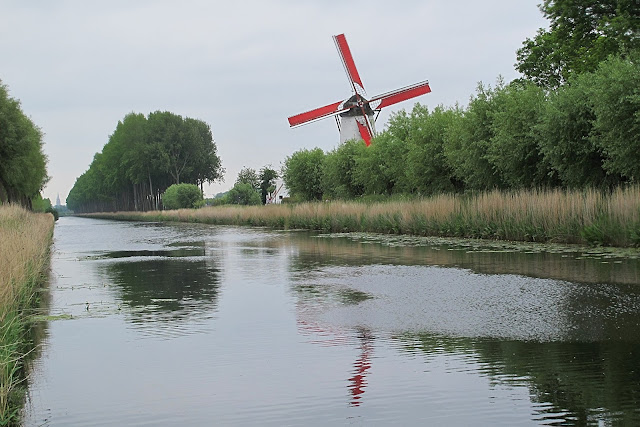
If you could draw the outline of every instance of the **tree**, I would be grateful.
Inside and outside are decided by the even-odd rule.
[[[570,78],[567,84],[550,94],[549,99],[542,113],[539,127],[540,137],[540,147],[545,159],[557,173],[564,186],[571,188],[581,188],[586,186],[603,187],[614,185],[620,181],[620,176],[608,175],[604,168],[605,157],[593,138],[594,124],[596,118],[591,93],[594,82],[592,73],[584,73]]]
[[[555,88],[565,83],[572,74],[595,71],[599,63],[612,54],[627,53],[640,48],[640,3],[636,0],[546,0],[539,6],[543,14],[550,21],[549,30],[540,29],[534,38],[525,40],[523,47],[518,50],[516,68],[528,78],[541,86]]]
[[[165,191],[162,197],[163,205],[165,209],[171,209],[194,208],[196,203],[201,200],[204,200],[202,194],[198,186],[194,184],[188,184],[184,183],[182,184],[173,184]]]
[[[255,169],[250,168],[246,167],[243,167],[238,174],[235,184],[241,183],[245,183],[250,185],[253,189],[257,191],[260,186],[260,179]]]
[[[591,88],[592,92],[593,110],[595,114],[594,129],[592,136],[595,145],[599,147],[605,155],[604,162],[604,167],[609,174],[620,175],[633,182],[638,182],[640,178],[640,65],[640,54],[635,60],[627,60],[620,58],[612,58],[602,63],[598,70],[594,73]]]
[[[468,107],[457,120],[453,121],[448,129],[444,146],[444,155],[452,169],[455,178],[465,183],[466,188],[474,190],[483,190],[506,187],[500,175],[493,167],[488,156],[489,150],[494,136],[493,121],[493,114],[498,108],[495,93],[503,88],[504,85],[500,79],[495,90],[479,84],[476,95],[472,97]]]
[[[201,191],[205,182],[211,183],[217,180],[223,180],[224,168],[222,168],[220,159],[217,153],[217,147],[213,140],[211,129],[209,125],[203,121],[189,118],[185,118],[185,124],[190,130],[190,143],[195,146],[196,156],[192,161],[193,169],[192,175],[188,179],[195,182],[200,185]]]
[[[236,182],[233,188],[224,196],[226,203],[242,205],[260,205],[261,201],[260,194],[256,190],[250,183],[246,182]]]
[[[492,113],[492,131],[493,135],[487,154],[487,158],[509,188],[515,189],[549,187],[557,185],[559,181],[548,160],[544,156],[540,149],[539,124],[546,101],[546,94],[544,90],[530,82],[515,81],[495,92],[497,109]]]
[[[364,187],[355,179],[354,175],[357,159],[367,147],[359,140],[351,140],[344,143],[335,149],[325,155],[322,172],[324,195],[337,198],[348,199],[362,195],[364,192]]]
[[[260,188],[261,198],[262,204],[266,204],[267,200],[267,196],[271,195],[275,191],[275,187],[276,179],[280,178],[277,171],[273,169],[269,165],[262,168],[259,173],[258,177],[260,182]]]
[[[38,195],[48,180],[46,167],[47,159],[43,152],[42,132],[21,110],[19,101],[10,97],[6,86],[0,80],[0,201],[15,202],[30,207],[31,199]]]
[[[292,195],[298,196],[304,200],[322,200],[323,191],[322,180],[322,171],[325,154],[319,147],[312,150],[304,149],[296,152],[286,158],[283,170],[283,178],[286,185]]]
[[[211,182],[221,178],[223,171],[209,125],[199,120],[182,117],[173,113],[156,111],[146,117],[142,114],[130,113],[119,123],[100,153],[96,155],[86,175],[78,179],[70,194],[71,203],[77,212],[112,210],[139,210],[158,209],[161,196],[170,185],[176,183],[187,183],[202,186],[204,182]]]
[[[462,182],[454,177],[453,169],[448,163],[444,153],[444,146],[447,133],[449,129],[456,120],[460,120],[462,112],[457,108],[447,109],[439,105],[430,113],[426,107],[416,104],[408,118],[410,122],[406,143],[408,148],[404,165],[408,189],[412,192],[427,195],[458,190],[462,188]],[[392,121],[390,130],[394,125]]]
[[[373,139],[369,147],[362,147],[356,160],[356,168],[354,175],[355,180],[363,187],[366,194],[384,194],[389,195],[408,191],[408,186],[406,174],[406,158],[408,150],[407,140],[409,133],[410,121],[405,112],[401,111],[390,118],[388,128]]]
[[[181,175],[186,174],[192,171],[192,165],[190,162],[196,160],[196,151],[194,145],[189,143],[188,135],[188,131],[184,125],[182,117],[173,113],[157,111],[149,114],[147,136],[151,145],[156,145],[160,148],[162,168],[172,176],[174,184],[179,184]]]

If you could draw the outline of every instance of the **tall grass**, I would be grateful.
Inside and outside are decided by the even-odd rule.
[[[311,229],[332,232],[362,231],[383,233],[494,239],[521,241],[576,243],[595,245],[640,246],[640,186],[630,186],[607,192],[591,189],[576,191],[555,189],[551,190],[493,191],[468,195],[445,194],[422,199],[367,203],[361,202],[328,202],[244,207],[238,206],[209,207],[196,210],[180,210],[157,212],[124,212],[93,215],[105,218],[193,222],[219,224],[265,226],[288,229]]]
[[[24,397],[24,356],[29,352],[27,315],[36,302],[37,289],[44,279],[44,274],[48,267],[49,255],[54,219],[51,214],[37,214],[29,212],[20,207],[2,205],[0,209],[0,425],[13,425],[19,423],[19,413]]]

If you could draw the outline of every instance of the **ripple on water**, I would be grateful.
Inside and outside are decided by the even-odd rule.
[[[324,309],[315,315],[320,322],[349,328],[364,324],[373,329],[392,332],[423,331],[450,336],[473,337],[491,337],[505,339],[545,341],[593,341],[612,338],[612,333],[621,338],[629,338],[628,329],[637,327],[640,311],[640,295],[636,292],[631,292],[623,286],[583,285],[548,279],[541,279],[512,275],[494,275],[478,274],[467,270],[425,266],[401,266],[375,265],[364,267],[325,267],[298,277],[295,284],[300,295],[302,305],[319,303]],[[339,302],[346,289],[355,294],[368,296],[351,305]],[[615,301],[613,305],[602,304],[604,298]],[[583,324],[587,317],[592,328],[585,328]]]

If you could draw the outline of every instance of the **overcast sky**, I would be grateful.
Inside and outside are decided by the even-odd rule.
[[[416,101],[431,108],[440,105],[466,104],[480,81],[493,85],[500,74],[508,81],[519,76],[514,69],[516,49],[546,23],[537,7],[540,0],[293,1],[125,0],[94,1],[0,0],[0,80],[9,87],[11,96],[21,101],[23,111],[43,130],[50,180],[43,194],[54,202],[58,192],[63,203],[76,178],[88,169],[94,154],[100,151],[119,122],[128,112],[148,113],[160,109],[203,120],[211,126],[226,175],[224,181],[204,189],[207,196],[230,188],[242,166],[259,169],[267,164],[279,169],[285,157],[300,149],[319,147],[327,151],[337,146],[339,137],[335,122],[330,118],[290,130],[286,117],[350,97],[350,86],[331,36],[345,33],[365,87],[370,96],[428,79],[433,93],[384,109],[376,125],[380,131],[393,111],[410,110]]]

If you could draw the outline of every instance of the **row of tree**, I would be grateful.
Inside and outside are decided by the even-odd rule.
[[[318,200],[324,197],[349,198],[371,194],[413,193],[418,194],[500,188],[607,187],[640,180],[640,3],[636,0],[544,0],[539,9],[550,22],[548,29],[540,29],[533,39],[527,39],[517,53],[517,68],[525,77],[509,84],[499,81],[495,88],[480,85],[466,108],[440,106],[431,110],[417,104],[410,113],[401,112],[392,117],[387,126],[367,150],[361,142],[350,142],[326,153],[319,149],[298,151],[286,159],[282,175],[292,195],[307,200]]]
[[[88,170],[77,179],[67,198],[67,206],[76,212],[154,210],[162,207],[162,194],[171,184],[189,183],[201,186],[206,182],[212,182],[221,178],[224,172],[209,125],[203,121],[181,116],[170,112],[156,111],[146,117],[142,114],[131,113],[118,123],[115,130],[103,148],[101,153],[96,154]]]
[[[10,97],[7,87],[0,82],[0,203],[17,203],[30,208],[32,199],[40,196],[40,192],[48,180],[46,165],[47,159],[43,151],[43,136],[41,130],[23,113],[19,101]]]
[[[480,85],[466,108],[441,106],[430,111],[418,103],[410,113],[400,112],[391,118],[386,128],[368,148],[360,141],[348,142],[326,153],[319,149],[297,151],[285,160],[283,178],[291,193],[305,200],[319,200],[323,198],[351,198],[363,195],[407,193],[428,195],[443,192],[456,192],[470,190],[566,187],[608,187],[640,180],[640,62],[634,58],[613,57],[601,63],[595,72],[582,73],[569,78],[568,83],[550,91],[524,79],[507,85],[500,81],[494,89]]]

